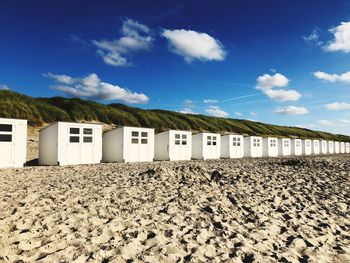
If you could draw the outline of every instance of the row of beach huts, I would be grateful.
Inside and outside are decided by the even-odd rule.
[[[166,160],[175,161],[179,160],[232,158],[253,157],[267,157],[308,155],[350,153],[350,143],[346,142],[319,140],[278,138],[270,137],[264,138],[256,136],[245,137],[241,135],[223,135],[206,132],[195,134],[189,131],[170,130],[156,134],[152,128],[129,127],[120,127],[102,134],[102,124],[96,124],[65,122],[56,122],[40,130],[39,135],[39,165],[60,165],[91,164],[103,162],[146,162],[156,160]],[[27,120],[0,118],[0,167],[22,167],[26,162],[27,128]]]

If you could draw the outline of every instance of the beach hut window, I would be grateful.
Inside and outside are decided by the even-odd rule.
[[[145,137],[143,138],[148,137],[148,133],[146,132],[141,132],[141,137]]]
[[[132,144],[138,144],[138,138],[132,138],[131,140]]]
[[[139,135],[138,131],[132,131],[132,132],[131,136],[134,137],[138,137]]]
[[[80,134],[80,129],[78,128],[70,128],[70,134]]]
[[[175,145],[180,145],[180,140],[175,140]]]
[[[183,134],[182,137],[182,139],[187,139],[187,135],[185,134]]]
[[[187,141],[186,140],[182,140],[182,145],[187,145]]]
[[[180,134],[175,134],[175,139],[180,139]]]
[[[78,136],[70,136],[70,143],[79,143],[80,139],[80,137]]]
[[[208,140],[207,143],[207,145],[211,145],[211,141]]]
[[[12,135],[8,134],[0,134],[0,142],[12,142]]]
[[[300,147],[300,141],[296,141],[296,147]]]
[[[90,128],[84,128],[83,130],[83,134],[90,135],[94,134],[93,133],[93,130]]]
[[[10,124],[0,124],[0,132],[12,132],[12,125]]]
[[[83,142],[86,143],[92,143],[93,142],[93,138],[89,136],[84,136],[83,138]]]
[[[271,140],[270,143],[270,147],[276,147],[276,140]]]
[[[239,138],[234,137],[232,138],[233,140],[233,146],[240,146],[241,144],[241,139]]]
[[[148,142],[148,140],[144,138],[141,139],[141,144],[147,144]]]
[[[289,141],[284,141],[284,147],[289,147]]]

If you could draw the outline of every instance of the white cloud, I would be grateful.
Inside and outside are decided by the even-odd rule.
[[[244,115],[240,112],[235,112],[234,114],[239,117],[243,116]]]
[[[288,86],[289,80],[288,78],[287,78],[283,75],[279,73],[277,73],[273,75],[265,74],[257,78],[257,88],[261,90],[264,89],[272,88],[277,87],[283,87]]]
[[[255,112],[250,112],[250,115],[252,116],[256,116],[259,115]]]
[[[266,89],[261,91],[270,98],[276,101],[282,101],[280,102],[287,101],[295,101],[301,98],[301,94],[295,90],[289,89],[291,90],[275,89]]]
[[[205,99],[204,98],[203,103],[208,104],[215,104],[219,102],[218,100],[212,99]]]
[[[58,82],[62,84],[65,84],[69,85],[74,83],[74,79],[71,77],[67,75],[59,75],[53,74],[49,72],[47,73],[42,74],[46,77],[52,78],[53,79]]]
[[[196,102],[192,100],[188,99],[185,99],[183,103],[185,108],[195,108],[196,106]]]
[[[275,89],[276,87],[280,87],[279,88],[288,86],[289,80],[288,78],[283,75],[279,73],[277,73],[273,75],[265,74],[263,75],[258,77],[257,80],[256,89],[262,91],[265,95],[274,100],[283,102],[284,101],[295,101],[299,99],[300,99],[301,95],[298,91],[291,89],[286,90],[282,89]]]
[[[186,62],[190,63],[194,60],[209,61],[215,60],[220,61],[224,60],[226,56],[226,52],[220,42],[206,33],[202,33],[190,30],[180,29],[182,30],[163,30],[162,35],[164,37],[169,41],[170,48],[173,53],[183,56]]]
[[[318,46],[322,46],[324,44],[323,41],[321,41],[319,40],[320,36],[319,30],[318,29],[314,29],[311,33],[310,35],[306,36],[304,36],[302,37],[304,41],[310,44],[313,44]]]
[[[318,121],[319,123],[320,124],[324,126],[335,127],[346,126],[350,125],[350,120],[345,119],[335,120],[327,120],[323,119]]]
[[[1,84],[0,85],[0,90],[10,90],[7,85]]]
[[[278,108],[273,112],[277,114],[288,115],[303,115],[308,113],[308,110],[306,108],[302,107],[290,106],[286,106],[288,107],[282,107]]]
[[[44,75],[55,80],[58,84],[51,86],[51,88],[62,92],[69,96],[87,98],[97,100],[120,100],[127,103],[147,103],[149,99],[145,94],[133,92],[125,88],[115,85],[101,81],[97,75],[93,73],[85,77],[81,78],[73,78],[69,76],[65,75],[57,75],[50,73],[44,74]]]
[[[350,103],[334,102],[335,103],[326,104],[325,107],[330,110],[350,110]]]
[[[339,75],[337,74],[329,74],[321,71],[318,71],[313,73],[313,75],[317,78],[330,82],[334,82],[338,81],[348,83],[350,83],[350,71],[344,73]]]
[[[330,29],[330,33],[331,31],[334,35],[334,39],[324,48],[328,51],[341,51],[346,53],[350,53],[350,22],[342,22],[341,24],[335,27]]]
[[[332,127],[337,126],[336,122],[335,121],[323,120],[324,119],[318,121],[319,123],[320,124],[324,126],[328,126]]]
[[[208,106],[210,107],[205,110],[206,113],[212,116],[218,117],[222,117],[223,118],[228,116],[230,114],[222,110],[217,106],[212,106],[214,105],[210,106]]]
[[[128,18],[123,23],[121,31],[122,36],[118,39],[112,40],[93,40],[92,42],[98,49],[96,53],[102,57],[105,63],[114,66],[125,66],[132,65],[132,62],[128,58],[132,53],[137,52],[149,50],[152,45],[154,38],[150,34],[150,30],[147,26]]]
[[[185,99],[183,103],[183,110],[179,111],[180,113],[189,114],[198,114],[193,110],[196,108],[197,104],[197,102],[190,99]]]
[[[194,109],[188,108],[184,108],[183,110],[179,111],[180,113],[187,114],[196,114],[194,115],[198,114],[192,110]]]

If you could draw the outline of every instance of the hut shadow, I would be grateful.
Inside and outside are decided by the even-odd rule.
[[[29,166],[39,166],[39,160],[40,159],[37,158],[33,159],[29,161],[26,162],[26,166],[28,167]]]

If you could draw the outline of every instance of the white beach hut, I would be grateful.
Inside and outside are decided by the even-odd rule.
[[[154,128],[129,127],[120,127],[104,133],[103,138],[103,162],[149,162],[153,161],[154,157]]]
[[[345,142],[340,142],[340,153],[345,153]]]
[[[312,151],[312,141],[307,139],[306,140],[302,140],[302,151],[303,155],[311,155]]]
[[[23,167],[26,162],[26,155],[27,133],[27,121],[25,120],[16,119],[0,118],[0,168]]]
[[[197,159],[203,160],[210,159],[219,159],[221,153],[220,148],[221,144],[220,139],[220,134],[204,132],[205,133],[201,133],[193,135],[192,136],[192,158]]]
[[[318,140],[312,140],[312,154],[318,155],[319,153],[320,155],[320,141]]]
[[[276,138],[270,137],[266,137],[268,138],[263,138],[263,144],[262,142],[263,150],[263,156],[266,157],[277,157],[278,155],[278,139]]]
[[[291,140],[287,138],[286,138],[279,139],[279,143],[278,141],[279,147],[279,155],[283,156],[287,156],[291,155]]]
[[[335,141],[334,144],[334,152],[335,154],[339,154],[340,152],[340,142],[339,141]]]
[[[320,150],[321,154],[327,154],[328,152],[328,144],[326,140],[322,140],[321,143],[321,148],[320,146],[321,152]]]
[[[224,158],[243,158],[244,154],[244,139],[243,135],[225,135],[221,137],[221,157]]]
[[[346,153],[350,153],[350,143],[348,142],[346,142],[345,145],[345,151]]]
[[[302,155],[302,140],[300,139],[292,139],[291,142],[291,155],[299,156]]]
[[[100,163],[102,159],[102,125],[100,124],[79,123],[69,122],[56,122],[40,130],[39,137],[39,165],[61,165],[88,164]]]
[[[244,140],[244,156],[251,157],[262,157],[263,154],[262,137],[255,136],[251,136],[249,137],[245,137]]]
[[[168,131],[162,132],[155,135],[155,160],[168,160],[172,161],[185,160],[190,160],[192,156],[192,133],[189,131],[170,130]]]
[[[328,141],[328,153],[330,154],[334,154],[334,142],[332,141]]]

